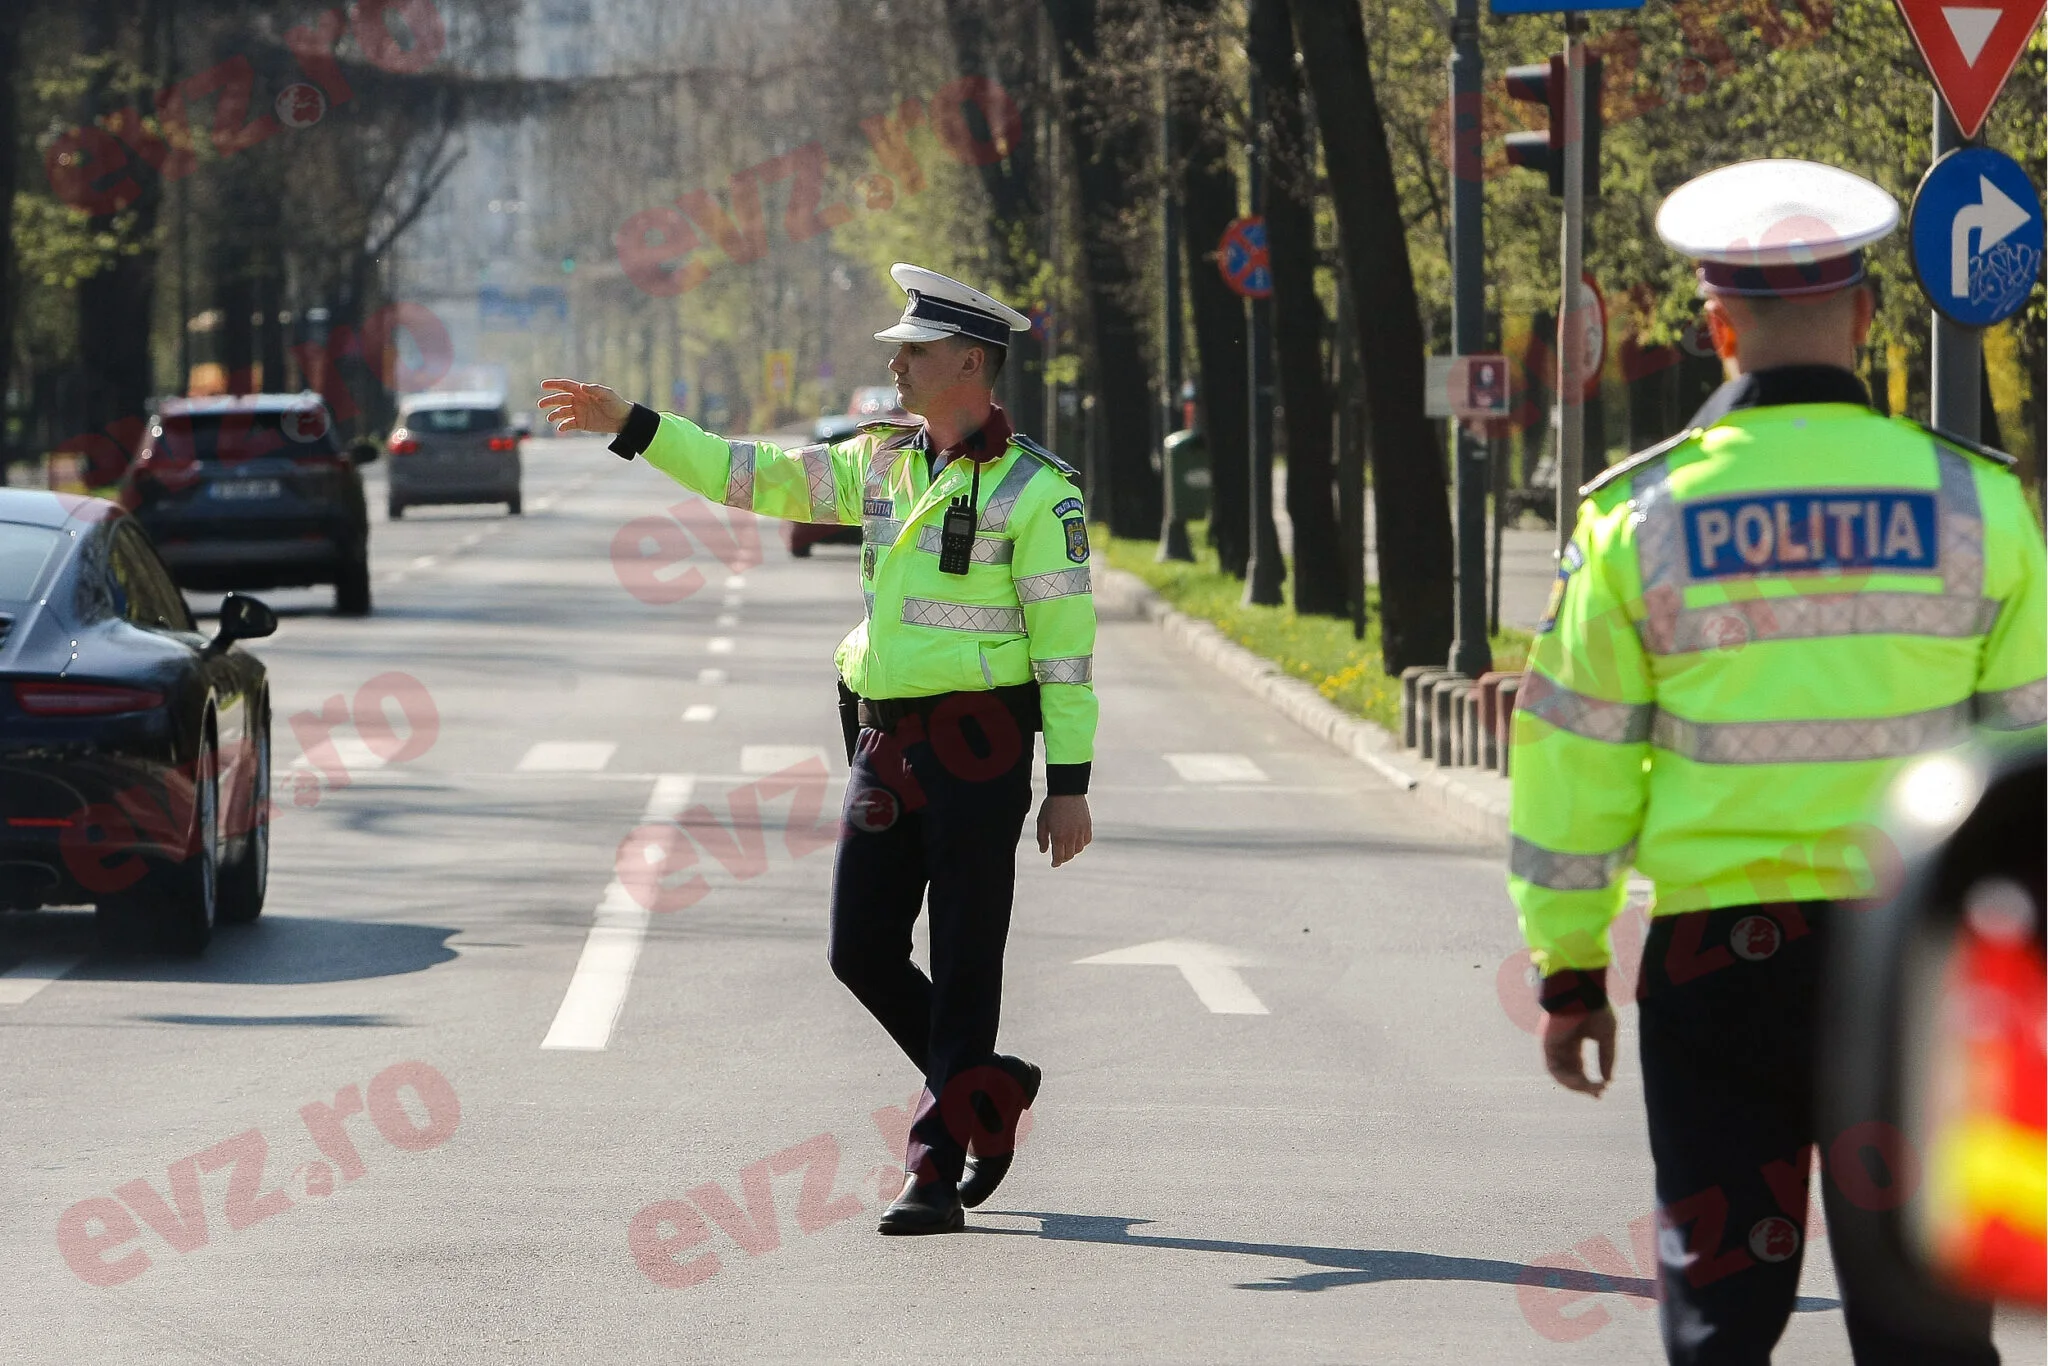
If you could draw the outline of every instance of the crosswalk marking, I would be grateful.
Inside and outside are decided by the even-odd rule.
[[[52,982],[61,978],[78,966],[84,959],[79,956],[42,955],[32,958],[12,969],[0,974],[0,1006],[16,1006],[24,1004]]]
[[[600,1051],[607,1047],[628,992],[651,914],[635,899],[616,876],[607,886],[595,910],[594,919],[572,979],[541,1047],[545,1050]],[[690,774],[661,774],[656,780],[641,819],[643,824],[671,821],[690,801],[696,779]]]
[[[606,767],[617,747],[614,742],[572,741],[547,741],[533,744],[516,766],[520,772],[596,772]]]
[[[716,620],[715,625],[720,628],[733,628],[738,626],[739,622],[738,614],[733,612],[720,613]]]
[[[728,578],[725,587],[728,592],[735,592],[743,590],[746,586],[746,582],[743,576],[733,575]]]
[[[693,704],[686,707],[682,717],[683,721],[691,723],[707,723],[715,720],[718,708],[710,704]]]
[[[778,772],[814,758],[829,765],[823,749],[815,746],[754,744],[742,746],[740,768],[744,774],[764,774]]]
[[[697,682],[701,685],[710,686],[718,686],[726,684],[729,680],[729,676],[726,670],[719,668],[704,668],[699,671]]]
[[[1163,756],[1185,783],[1267,782],[1269,776],[1248,756],[1235,753],[1170,753]]]
[[[734,652],[736,642],[730,637],[714,637],[709,640],[708,645],[709,652],[715,654],[729,654]]]

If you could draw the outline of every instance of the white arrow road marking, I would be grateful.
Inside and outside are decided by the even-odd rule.
[[[2003,16],[2002,9],[1969,6],[1943,7],[1942,13],[1961,51],[1967,65],[1974,66],[1986,43]]]
[[[1980,175],[1980,202],[1960,209],[1952,223],[1951,268],[1951,294],[1957,298],[1968,298],[1970,293],[1969,265],[1974,256],[1982,254],[2031,219],[2031,213],[2006,195],[1987,177]],[[1970,244],[1970,235],[1973,230],[1979,233],[1974,251]]]
[[[605,768],[617,747],[613,742],[589,742],[556,741],[533,744],[517,764],[517,770],[524,772],[596,772]]]
[[[1076,961],[1083,965],[1133,965],[1177,967],[1202,1004],[1213,1013],[1265,1015],[1271,1013],[1234,969],[1257,965],[1256,960],[1225,947],[1197,941],[1162,940],[1104,953]]]
[[[66,975],[84,960],[80,956],[39,956],[30,959],[16,967],[0,974],[0,1006],[17,1006],[25,1003],[54,981]]]
[[[545,1049],[595,1051],[606,1048],[630,986],[650,916],[615,876],[604,891],[575,972],[541,1047]],[[687,774],[659,775],[642,817],[643,824],[671,821],[689,802],[695,778]]]
[[[1170,753],[1163,756],[1185,783],[1266,782],[1269,776],[1248,756],[1235,753]]]

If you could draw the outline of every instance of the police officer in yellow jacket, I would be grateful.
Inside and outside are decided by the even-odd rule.
[[[1660,1212],[1658,1253],[1664,1345],[1672,1363],[1766,1363],[1794,1304],[1803,1249],[1810,1154],[1820,1151],[1828,1207],[1907,1180],[1912,1158],[1877,1132],[1816,1133],[1812,1069],[1818,973],[1832,922],[1877,889],[1889,847],[1872,825],[1883,790],[1913,756],[1966,741],[1977,728],[2042,736],[2047,656],[2042,538],[2005,456],[1873,410],[1852,368],[1873,313],[1860,250],[1897,224],[1895,201],[1858,175],[1815,163],[1774,160],[1721,168],[1674,191],[1657,216],[1663,241],[1698,261],[1706,317],[1731,376],[1680,435],[1590,482],[1515,709],[1509,886],[1542,983],[1545,1063],[1561,1085],[1597,1096],[1611,1078],[1616,1020],[1605,994],[1609,925],[1621,910],[1631,866],[1654,884],[1652,919],[1638,978],[1640,1051]],[[1918,1341],[1873,1323],[1871,1304],[1845,1281],[1844,1314],[1857,1362],[1993,1363],[1988,1311],[1956,1340]],[[1584,1070],[1588,1042],[1601,1058],[1598,1080]]]
[[[938,1233],[964,1226],[962,1207],[986,1200],[1009,1168],[1017,1117],[1038,1093],[1039,1068],[994,1051],[1017,844],[1028,808],[1034,731],[1045,733],[1048,794],[1038,816],[1037,843],[1057,867],[1080,853],[1093,838],[1086,797],[1097,714],[1091,672],[1095,630],[1085,513],[1072,468],[1013,428],[991,393],[1011,334],[1029,321],[984,293],[925,269],[898,263],[891,274],[909,297],[900,322],[875,336],[899,344],[891,367],[908,421],[868,423],[849,441],[785,451],[767,443],[721,439],[676,414],[657,414],[596,385],[546,380],[540,406],[560,429],[615,433],[614,452],[646,459],[685,486],[739,509],[799,521],[863,526],[863,617],[836,653],[852,765],[836,859],[829,958],[834,971],[886,1028],[926,1080],[910,1136],[903,1193],[881,1216],[882,1233]],[[912,926],[929,899],[932,976],[910,961]]]

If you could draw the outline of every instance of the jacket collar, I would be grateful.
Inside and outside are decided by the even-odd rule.
[[[1719,386],[1692,418],[1687,427],[1707,427],[1738,410],[1768,406],[1820,403],[1847,403],[1869,408],[1868,394],[1860,380],[1851,372],[1829,365],[1801,365],[1771,368],[1744,374]]]
[[[930,456],[930,429],[924,429],[923,444],[930,458],[929,468],[934,477],[955,459],[965,457],[983,463],[1000,458],[1006,451],[1014,430],[1011,420],[1000,405],[991,403],[989,414],[983,426],[968,434],[954,445]]]

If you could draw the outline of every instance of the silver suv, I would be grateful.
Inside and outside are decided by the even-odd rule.
[[[396,427],[388,440],[388,513],[392,519],[402,518],[405,508],[428,504],[505,502],[511,515],[522,513],[520,440],[527,432],[509,421],[502,394],[452,391],[408,395],[401,400]]]

